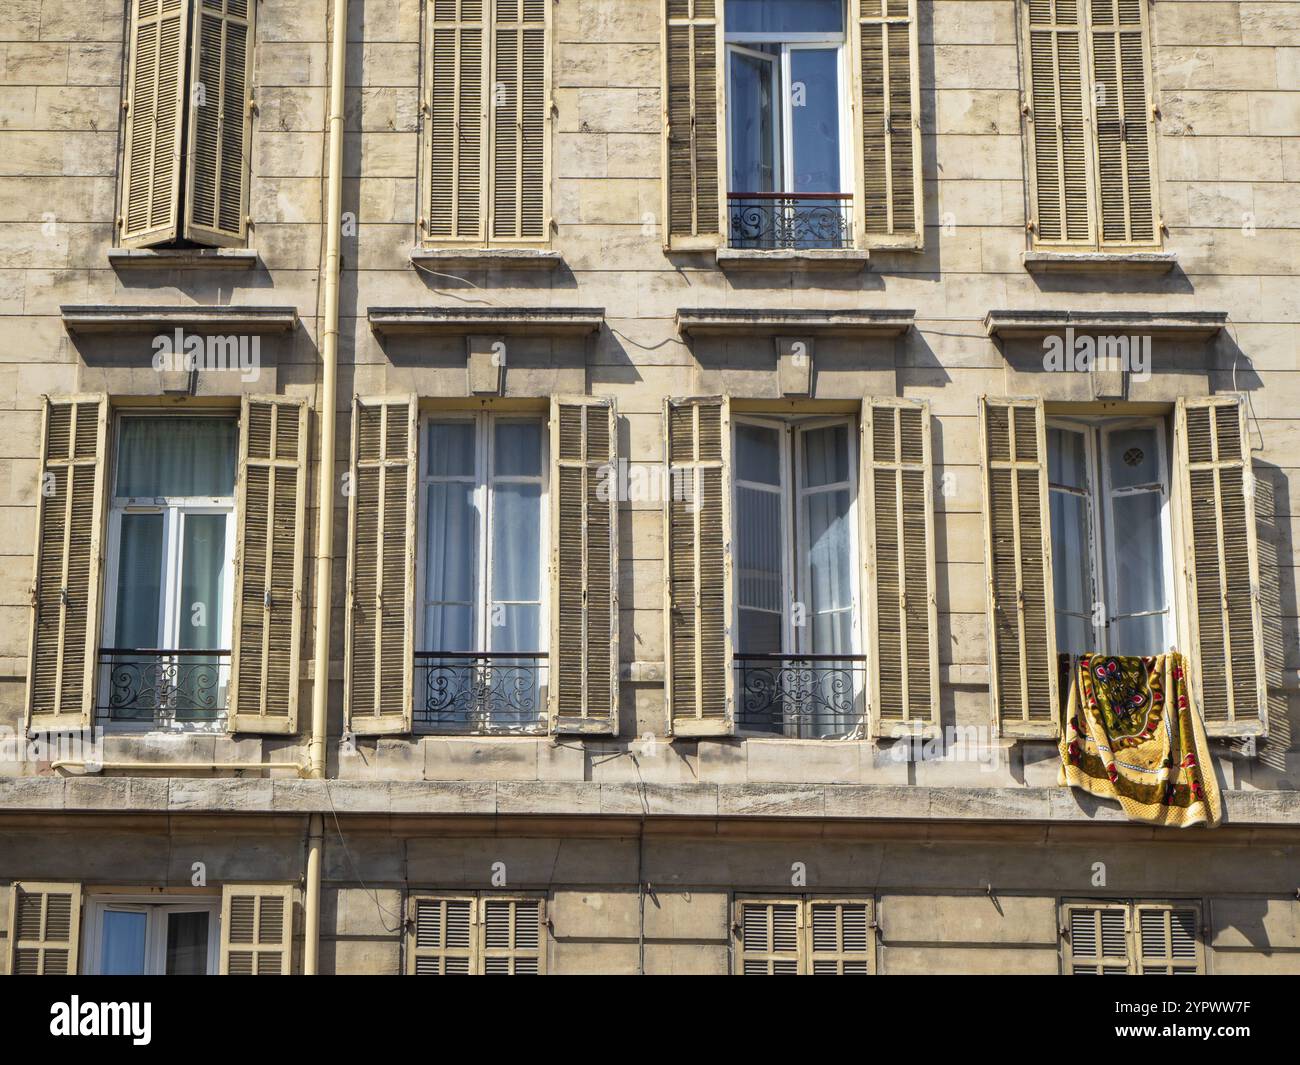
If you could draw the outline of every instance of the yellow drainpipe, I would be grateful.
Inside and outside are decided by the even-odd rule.
[[[313,678],[308,778],[324,780],[326,773],[326,748],[329,683],[333,542],[334,459],[336,444],[336,411],[339,320],[340,250],[342,220],[342,175],[344,103],[348,14],[348,0],[334,0],[332,53],[330,71],[324,272],[324,318],[320,334],[322,377],[320,420],[320,471],[318,495]],[[304,974],[316,975],[319,962],[321,867],[324,819],[315,813],[309,819],[304,910],[305,923]]]

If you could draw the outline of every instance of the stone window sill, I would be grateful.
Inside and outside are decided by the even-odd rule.
[[[257,252],[250,249],[211,248],[174,249],[126,248],[113,248],[108,251],[109,264],[118,269],[153,270],[195,269],[216,269],[241,270],[254,268],[258,260]]]
[[[1172,271],[1177,263],[1176,254],[1169,252],[1026,251],[1022,255],[1022,263],[1029,273],[1093,273],[1116,272],[1163,274]]]
[[[559,251],[546,248],[491,247],[485,248],[466,247],[434,248],[418,247],[411,250],[410,259],[415,267],[438,271],[495,269],[552,271],[562,264],[563,258]]]
[[[869,252],[862,249],[749,249],[718,248],[715,253],[718,266],[726,272],[788,271],[793,270],[856,273],[866,268],[869,262]]]

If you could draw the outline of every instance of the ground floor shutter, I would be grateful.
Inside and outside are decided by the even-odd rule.
[[[82,888],[80,883],[19,881],[13,884],[10,893],[7,972],[11,975],[76,975],[78,970],[78,953]]]
[[[221,975],[289,975],[291,971],[293,932],[293,887],[287,884],[225,884],[223,888],[219,971]]]
[[[1064,916],[1065,954],[1065,973],[1076,975],[1102,975],[1125,974],[1131,972],[1129,907],[1125,904],[1074,905],[1066,906]]]

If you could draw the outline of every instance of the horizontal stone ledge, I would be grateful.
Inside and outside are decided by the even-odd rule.
[[[433,248],[417,247],[410,252],[412,266],[436,271],[461,269],[474,270],[526,270],[553,271],[563,263],[562,253],[556,250],[542,248],[496,247],[478,248],[456,247]]]
[[[370,307],[367,320],[377,336],[406,335],[475,335],[584,336],[596,333],[604,322],[604,308],[494,308]]]
[[[711,336],[780,335],[801,336],[895,337],[903,334],[913,327],[916,312],[912,309],[830,310],[821,309],[757,310],[722,308],[680,308],[676,315],[677,330],[689,337]]]
[[[869,265],[869,251],[861,249],[751,249],[718,248],[715,254],[717,264],[725,272],[746,272],[795,271],[859,273]]]
[[[107,254],[110,265],[119,270],[194,270],[203,269],[226,270],[246,270],[254,268],[259,260],[257,252],[250,249],[222,248],[164,249],[139,248],[111,248]]]
[[[1134,334],[1187,339],[1208,339],[1218,334],[1227,324],[1228,312],[1198,311],[1182,312],[1023,310],[991,310],[984,319],[986,335],[1000,339],[1037,338],[1071,329],[1078,333],[1130,335]]]
[[[62,321],[69,333],[90,334],[157,332],[181,329],[199,333],[286,334],[294,331],[298,323],[297,309],[289,306],[141,306],[101,304],[97,305],[65,305],[60,308]]]
[[[1163,274],[1171,272],[1177,264],[1177,255],[1172,252],[1082,252],[1060,251],[1027,251],[1022,254],[1022,263],[1027,271],[1033,273],[1140,273]]]

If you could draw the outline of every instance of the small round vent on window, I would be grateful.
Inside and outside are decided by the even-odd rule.
[[[1129,467],[1135,467],[1141,464],[1145,457],[1144,451],[1140,448],[1134,447],[1125,451],[1123,455],[1123,460]]]

